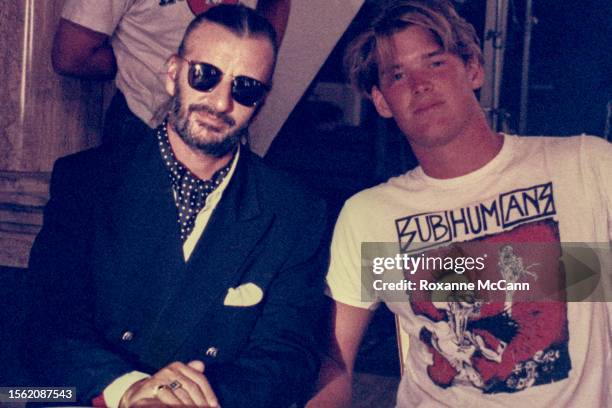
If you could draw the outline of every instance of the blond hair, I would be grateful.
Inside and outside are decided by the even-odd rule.
[[[431,31],[444,50],[458,56],[466,63],[475,59],[483,65],[483,58],[479,40],[476,34],[474,27],[459,15],[450,1],[446,0],[398,0],[389,2],[372,21],[370,25],[351,42],[345,54],[345,65],[350,82],[361,92],[369,97],[373,86],[379,86],[380,64],[386,60],[391,52],[390,45],[390,36],[411,26],[419,26]]]

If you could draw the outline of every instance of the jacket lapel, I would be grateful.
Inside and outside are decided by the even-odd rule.
[[[155,338],[154,345],[157,341],[166,353],[178,348],[211,307],[221,304],[228,289],[237,285],[244,271],[241,267],[270,226],[273,216],[260,207],[257,191],[257,177],[249,163],[249,152],[242,153],[233,177],[211,217],[187,265],[187,271],[175,296],[167,309],[163,312],[161,321],[172,321],[172,327],[166,327],[163,338]]]
[[[133,159],[129,163],[117,193],[117,198],[112,209],[112,214],[117,232],[115,246],[120,264],[116,265],[118,276],[122,284],[122,299],[140,313],[129,313],[137,320],[145,316],[153,319],[176,289],[177,277],[183,275],[185,269],[177,220],[176,208],[173,197],[171,183],[162,161],[153,134],[148,142],[143,143],[136,149]]]

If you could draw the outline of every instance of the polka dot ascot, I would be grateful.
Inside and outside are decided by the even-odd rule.
[[[206,202],[206,198],[219,186],[230,170],[233,160],[230,160],[226,166],[215,172],[210,180],[201,180],[177,160],[170,145],[167,132],[167,122],[165,122],[157,128],[158,144],[163,161],[167,169],[168,169],[174,192],[175,203],[178,210],[178,223],[180,228],[181,238],[184,242],[193,229],[197,215],[204,207]]]

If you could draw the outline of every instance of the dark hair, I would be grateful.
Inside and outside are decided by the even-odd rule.
[[[178,55],[184,56],[187,41],[193,31],[206,22],[210,22],[221,25],[239,37],[256,37],[260,36],[268,39],[272,45],[274,57],[273,66],[275,65],[278,51],[278,47],[275,29],[273,27],[266,18],[260,15],[251,8],[241,5],[232,5],[222,4],[211,8],[196,17],[188,26],[178,49]]]
[[[389,57],[390,49],[390,37],[396,33],[414,25],[422,27],[431,31],[444,50],[458,56],[466,63],[475,59],[481,64],[484,60],[477,35],[473,26],[457,14],[456,10],[449,0],[398,0],[389,2],[380,11],[369,26],[354,39],[349,46],[345,55],[345,64],[351,83],[365,95],[369,97],[373,86],[378,86],[380,65]]]

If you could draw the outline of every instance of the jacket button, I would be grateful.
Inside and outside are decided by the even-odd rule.
[[[134,333],[131,331],[127,331],[122,334],[121,339],[123,341],[128,342],[132,340],[134,336]]]
[[[213,357],[213,358],[217,357],[218,352],[219,352],[218,348],[217,348],[213,346],[213,347],[208,348],[205,353],[207,355],[205,356]]]

